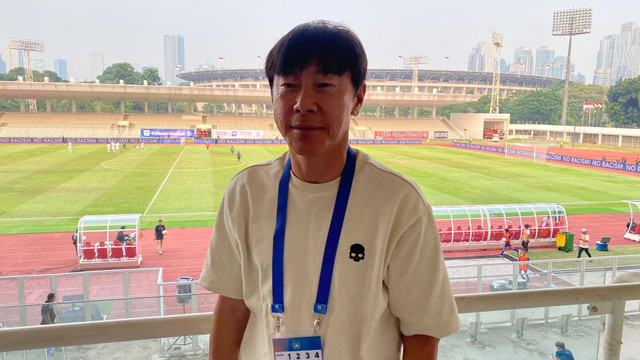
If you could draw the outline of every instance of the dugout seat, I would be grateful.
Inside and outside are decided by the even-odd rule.
[[[470,242],[471,238],[471,228],[470,225],[465,231],[464,229],[463,233],[461,241],[464,242]]]
[[[116,259],[120,259],[124,257],[124,251],[123,246],[120,242],[116,240],[111,246],[111,258]]]
[[[99,242],[96,246],[96,250],[97,258],[101,260],[108,260],[109,256],[108,253],[108,249],[107,245],[103,242]]]
[[[137,257],[136,253],[136,246],[134,242],[127,242],[124,247],[125,255],[127,259],[132,259]]]
[[[83,242],[82,252],[84,260],[93,260],[96,258],[96,254],[94,246],[88,241]]]
[[[485,239],[485,233],[481,225],[479,225],[473,230],[472,239],[470,240],[477,242],[479,242]]]
[[[450,227],[449,226],[446,230],[441,233],[441,241],[444,243],[450,243],[452,240],[452,228]]]
[[[461,242],[463,238],[463,230],[461,226],[457,226],[453,234],[453,242],[456,243]]]
[[[510,232],[513,239],[514,240],[519,240],[521,239],[522,231],[520,228],[515,228],[517,229],[511,229]]]

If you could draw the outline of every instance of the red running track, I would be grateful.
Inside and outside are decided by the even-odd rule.
[[[2,244],[2,253],[0,257],[0,276],[11,276],[70,272],[77,269],[77,263],[71,239],[72,233],[37,233],[30,234],[0,235],[0,244]],[[143,230],[144,236],[141,240],[143,259],[140,268],[163,268],[164,281],[175,281],[178,277],[188,276],[198,280],[205,258],[212,228],[184,228],[182,229],[170,229],[163,246],[163,255],[158,255],[153,235],[153,229]],[[591,235],[591,247],[595,247],[595,241],[604,236],[611,236],[610,246],[639,245],[637,243],[623,238],[625,226],[629,216],[626,212],[617,214],[573,215],[568,216],[569,231],[578,234],[583,227],[588,228]],[[496,250],[466,252],[468,251],[446,252],[445,257],[471,257],[492,255]]]

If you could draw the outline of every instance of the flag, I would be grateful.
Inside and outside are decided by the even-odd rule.
[[[183,73],[186,72],[186,69],[183,68],[182,71]]]
[[[262,57],[258,55],[257,58],[261,60],[262,58]]]
[[[175,67],[176,70],[179,70],[180,67],[177,65]]]
[[[587,103],[585,102],[583,102],[583,111],[586,111],[587,109]]]
[[[450,60],[450,58],[446,56],[445,57],[444,56],[445,60]]]
[[[523,62],[521,62],[518,64],[522,67],[524,65]]]
[[[552,65],[548,64],[547,63],[546,68],[550,68],[551,66]]]
[[[181,67],[183,66],[179,63],[178,62],[177,67]]]
[[[218,61],[224,61],[224,58],[222,57],[218,57]]]
[[[400,55],[397,56],[399,57],[397,58],[402,59],[402,56]]]

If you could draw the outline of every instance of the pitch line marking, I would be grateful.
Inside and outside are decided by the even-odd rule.
[[[169,177],[173,171],[173,170],[184,153],[187,147],[184,147],[182,151],[175,161],[173,165],[169,171],[163,182],[156,193],[151,201],[143,214],[143,215],[147,215],[148,211],[152,205],[162,189]]]
[[[102,167],[110,170],[121,171],[147,172],[162,172],[165,170],[155,170],[151,169],[147,170],[141,169],[131,169],[121,168],[108,166],[105,164],[115,161],[123,161],[128,159],[111,159],[113,160],[108,160],[101,163]],[[220,170],[227,169],[244,166],[247,163],[242,159],[237,165],[221,167],[215,167],[203,169],[184,169],[174,170],[177,172],[188,172],[203,171]]]

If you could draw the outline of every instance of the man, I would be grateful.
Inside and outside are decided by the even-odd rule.
[[[510,249],[515,251],[518,252],[518,250],[517,249],[513,249],[511,243],[512,237],[508,228],[504,228],[503,235],[503,237],[504,245],[500,255],[498,256],[503,257],[505,249]]]
[[[574,360],[574,356],[573,356],[571,351],[566,349],[565,350],[565,346],[564,342],[559,341],[555,343],[557,351],[552,356],[554,360]]]
[[[45,302],[41,307],[41,317],[42,315],[41,325],[55,324],[56,315],[52,304],[56,299],[56,293],[49,293]],[[54,352],[55,348],[48,348],[47,352],[47,356],[51,356]]]
[[[589,251],[589,235],[586,228],[583,228],[579,237],[579,248],[577,258],[581,257],[582,252],[585,252],[590,258],[592,257]]]
[[[126,243],[125,242],[126,237],[124,231],[126,228],[127,227],[123,225],[122,227],[121,225],[121,230],[117,232],[116,240],[120,242],[122,244]]]
[[[163,255],[162,249],[162,245],[164,237],[164,236],[167,232],[166,233],[166,228],[163,224],[162,220],[158,220],[158,224],[155,228],[155,234],[154,238],[156,241],[157,246],[159,255]]]
[[[522,279],[527,281],[528,283],[530,280],[528,273],[528,265],[526,262],[530,261],[528,254],[528,250],[524,249],[519,252],[519,273]]]
[[[528,252],[529,249],[528,248],[530,241],[531,235],[530,230],[530,226],[529,224],[525,224],[524,226],[524,230],[523,230],[521,243],[524,250],[526,250]]]
[[[366,55],[358,37],[346,27],[327,22],[312,22],[297,26],[276,43],[266,60],[266,73],[269,80],[276,124],[290,151],[269,162],[252,166],[242,171],[230,182],[218,212],[208,254],[200,280],[201,285],[218,294],[210,340],[210,359],[270,359],[287,355],[316,358],[360,360],[367,359],[399,359],[402,346],[404,359],[436,359],[439,339],[457,331],[459,324],[432,211],[415,183],[348,146],[350,117],[358,115],[366,92]]]
[[[72,143],[70,140],[68,143],[68,152],[72,153]]]

